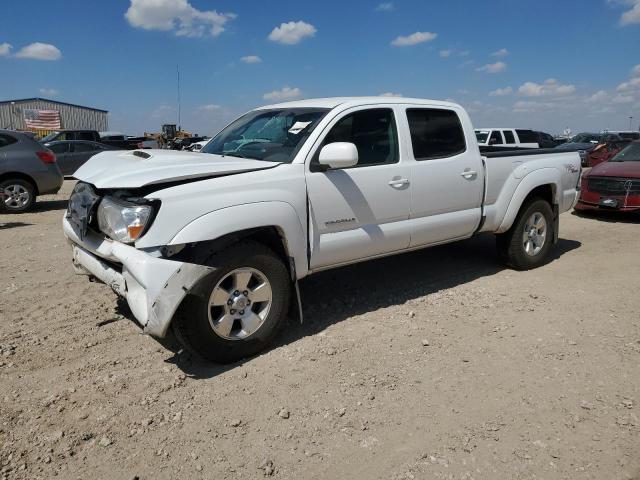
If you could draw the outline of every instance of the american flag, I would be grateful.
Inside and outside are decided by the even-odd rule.
[[[38,130],[56,130],[61,128],[59,111],[55,110],[24,109],[24,120],[27,128]]]

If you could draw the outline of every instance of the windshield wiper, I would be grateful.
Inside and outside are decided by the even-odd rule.
[[[240,158],[250,158],[238,152],[230,152],[228,153],[223,153],[222,156],[230,156]]]

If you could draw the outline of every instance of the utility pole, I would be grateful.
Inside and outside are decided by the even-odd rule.
[[[177,77],[177,92],[178,114],[178,131],[182,130],[181,129],[181,106],[180,85],[180,77],[179,66],[177,63],[176,67]]]
[[[631,132],[632,128],[632,124],[633,116],[629,116],[629,129]]]

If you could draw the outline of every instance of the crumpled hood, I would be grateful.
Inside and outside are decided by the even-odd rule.
[[[599,176],[622,177],[640,178],[640,162],[636,161],[616,162],[608,161],[599,164],[591,169],[588,174],[588,176]]]
[[[74,177],[79,180],[93,184],[97,188],[137,188],[157,184],[207,177],[226,175],[276,167],[277,163],[248,159],[193,152],[154,149],[153,150],[115,151],[103,152],[94,156],[74,173]]]

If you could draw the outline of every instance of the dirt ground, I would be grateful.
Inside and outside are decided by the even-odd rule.
[[[581,217],[568,213],[561,216],[561,239],[552,263],[531,272],[505,270],[496,260],[492,237],[478,237],[460,243],[366,263],[313,276],[302,283],[305,324],[291,323],[275,348],[261,356],[228,366],[206,364],[139,333],[140,329],[116,307],[116,297],[108,287],[74,275],[60,225],[71,183],[67,181],[61,194],[42,198],[34,213],[0,216],[0,477],[10,479],[176,479],[252,479],[267,476],[284,479],[640,479],[640,219],[615,216]]]

